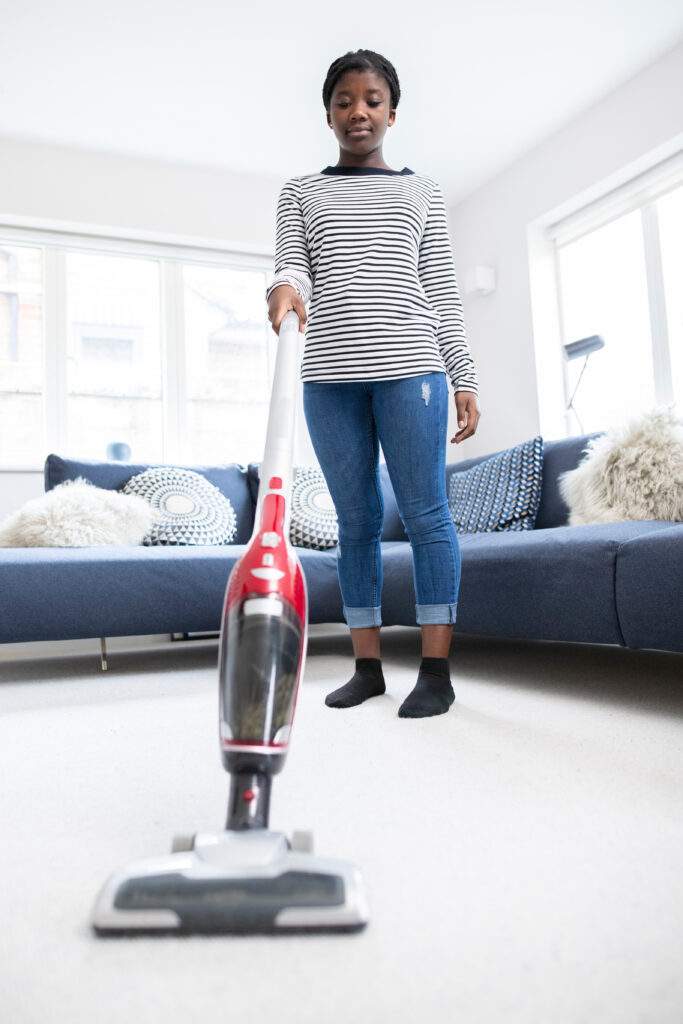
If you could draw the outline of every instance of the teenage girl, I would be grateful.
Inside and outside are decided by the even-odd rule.
[[[476,432],[479,419],[477,375],[466,337],[443,196],[436,180],[405,167],[398,171],[387,166],[382,151],[383,136],[394,123],[401,90],[393,64],[376,52],[363,49],[340,56],[329,68],[322,92],[328,123],[340,146],[337,165],[287,180],[280,193],[277,212],[275,276],[266,293],[269,319],[277,334],[284,315],[294,309],[306,334],[302,370],[304,410],[311,440],[335,507],[339,529],[337,565],[345,619],[350,628],[356,664],[354,677],[325,698],[329,707],[349,708],[386,691],[380,656],[383,503],[379,474],[379,447],[381,443],[399,511],[412,547],[417,624],[421,625],[422,657],[416,685],[397,711],[401,718],[445,713],[454,701],[448,659],[460,584],[461,559],[458,538],[446,498],[445,465],[449,377],[453,386],[459,429],[450,443],[459,443]]]

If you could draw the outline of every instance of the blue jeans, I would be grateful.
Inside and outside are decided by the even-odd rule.
[[[412,546],[417,624],[455,623],[461,571],[461,557],[457,532],[449,510],[446,493],[445,456],[449,393],[446,372],[436,371],[397,379],[333,382],[303,382],[304,412],[313,447],[335,507],[339,530],[337,566],[345,620],[350,628],[381,626],[382,559],[381,542],[384,508],[379,473],[379,443],[382,447],[400,515]]]

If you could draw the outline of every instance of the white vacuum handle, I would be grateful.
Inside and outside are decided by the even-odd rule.
[[[259,490],[254,523],[254,535],[259,529],[262,500],[268,489],[269,481],[274,475],[281,478],[286,510],[283,528],[284,535],[288,540],[291,510],[292,464],[295,438],[299,368],[299,344],[300,326],[299,315],[291,309],[283,317],[279,330],[276,361],[271,396],[264,454],[259,471]]]

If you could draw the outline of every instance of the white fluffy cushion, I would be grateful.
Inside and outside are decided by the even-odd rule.
[[[154,516],[153,510],[143,498],[97,487],[80,476],[77,480],[66,481],[37,498],[29,500],[17,511],[9,515],[0,525],[0,547],[81,547],[95,545],[138,545],[151,527]]]
[[[560,474],[558,478],[559,491],[570,510],[569,525],[628,520],[683,520],[683,422],[674,415],[673,407],[654,411],[610,430],[601,436],[589,440],[585,449],[589,455],[574,469]]]

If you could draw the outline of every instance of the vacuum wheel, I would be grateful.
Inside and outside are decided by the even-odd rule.
[[[290,843],[290,849],[298,852],[309,853],[313,853],[313,832],[309,830],[296,830],[292,832]]]
[[[174,836],[172,842],[172,853],[193,851],[195,835],[186,835],[180,834]]]

